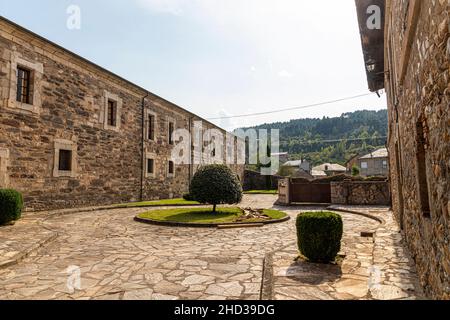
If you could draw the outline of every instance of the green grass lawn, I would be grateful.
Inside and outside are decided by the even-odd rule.
[[[195,201],[188,201],[181,198],[177,199],[173,199],[159,200],[153,201],[137,202],[117,205],[117,206],[122,207],[136,207],[165,206],[170,205],[168,206],[182,205],[180,206],[195,205],[199,205],[199,203]]]
[[[278,190],[251,190],[249,191],[245,191],[244,194],[278,194]]]
[[[212,213],[211,209],[199,208],[182,208],[168,209],[154,210],[144,213],[138,215],[139,218],[148,219],[159,221],[178,222],[188,223],[207,224],[213,223],[214,224],[223,224],[236,222],[238,218],[242,215],[242,210],[238,208],[232,207],[230,208],[218,208],[216,213]],[[275,210],[264,210],[264,213],[273,219],[280,219],[286,216],[286,213]],[[244,222],[257,222],[262,221],[257,219],[249,219]]]

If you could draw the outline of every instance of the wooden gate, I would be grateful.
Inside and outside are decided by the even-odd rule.
[[[331,184],[328,182],[321,183],[309,182],[297,182],[293,179],[290,185],[290,202],[305,203],[331,203]]]

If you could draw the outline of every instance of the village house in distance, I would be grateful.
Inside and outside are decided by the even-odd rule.
[[[14,188],[24,194],[26,208],[35,210],[64,208],[179,197],[188,191],[190,180],[199,165],[188,164],[176,165],[171,159],[171,152],[175,144],[172,134],[176,129],[184,128],[194,135],[196,122],[202,121],[203,130],[217,128],[225,135],[225,131],[190,112],[110,72],[0,16],[0,188]],[[224,146],[223,155],[232,155],[236,160],[237,142],[235,138],[233,146]],[[242,178],[244,165],[231,164],[231,168]],[[193,154],[191,158],[200,158],[200,154]]]
[[[415,260],[420,280],[429,296],[436,299],[450,299],[450,198],[450,151],[449,116],[450,94],[449,86],[450,72],[450,23],[449,17],[450,1],[418,0],[401,1],[385,0],[356,0],[366,69],[370,90],[374,92],[385,89],[388,102],[389,124],[388,143],[390,175],[394,213],[407,243]],[[381,8],[382,16],[386,13],[385,19],[380,28],[368,28],[367,17],[367,10],[372,4]]]
[[[381,148],[373,152],[358,158],[357,165],[360,170],[360,175],[365,177],[378,176],[389,176],[389,167],[388,152],[386,148]]]

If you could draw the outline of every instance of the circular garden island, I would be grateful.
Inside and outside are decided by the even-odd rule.
[[[190,207],[153,210],[148,212],[142,213],[135,217],[136,221],[152,224],[177,226],[206,227],[252,225],[257,225],[287,221],[290,217],[285,213],[280,211],[268,209],[260,209],[232,207],[217,207],[224,204],[235,205],[242,201],[243,194],[242,187],[237,176],[226,165],[208,165],[199,169],[194,176],[191,182],[189,194],[184,197],[186,201],[195,201],[201,204],[209,204],[213,208],[194,208]]]
[[[137,221],[151,224],[172,226],[206,227],[252,225],[276,223],[287,221],[290,217],[285,213],[277,210],[267,209],[256,210],[248,209],[244,209],[236,207],[217,208],[215,212],[207,208],[179,208],[155,210],[150,211],[137,215],[135,219]]]

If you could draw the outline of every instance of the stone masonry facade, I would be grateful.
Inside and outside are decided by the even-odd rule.
[[[194,139],[196,125],[201,121],[204,133],[208,129],[215,129],[224,135],[228,133],[188,111],[62,48],[7,20],[0,18],[0,188],[13,188],[23,192],[27,210],[40,210],[108,204],[132,201],[179,197],[188,191],[190,179],[202,163],[208,163],[209,159],[194,153],[193,158],[202,158],[198,165],[169,163],[175,143],[169,139],[169,133],[177,129],[186,129],[196,144],[205,142]],[[28,103],[19,102],[17,96],[17,84],[20,68],[27,70],[30,78]],[[231,144],[223,146],[222,159],[231,158],[237,163],[238,139],[230,137]],[[231,164],[231,169],[243,178],[243,165]],[[61,166],[62,154],[70,165],[70,170]],[[151,159],[153,167],[148,173],[149,164]],[[114,109],[114,116],[108,113]],[[148,126],[151,120],[152,129]]]
[[[439,299],[450,299],[450,119],[449,115],[450,97],[450,21],[449,16],[450,0],[387,0],[386,5],[385,40],[385,84],[388,98],[390,170],[393,206],[398,221],[416,262],[420,279],[426,291],[431,297]]]

